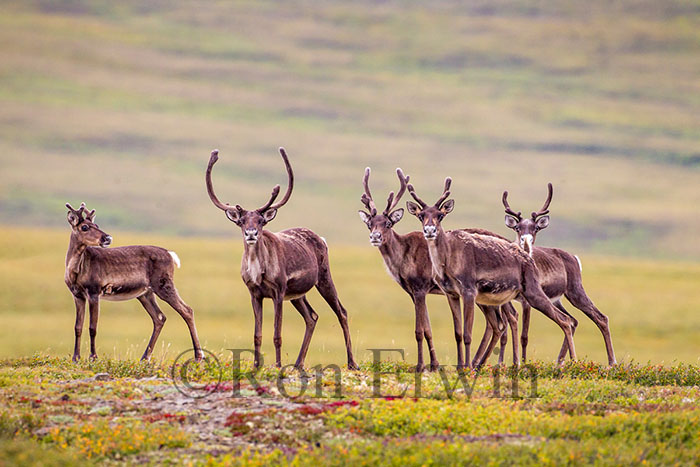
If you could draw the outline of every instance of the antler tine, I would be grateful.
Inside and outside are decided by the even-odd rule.
[[[376,215],[377,211],[376,206],[373,200],[369,187],[369,178],[371,170],[368,166],[365,170],[365,173],[363,177],[363,185],[365,193],[362,195],[361,200],[366,206],[369,211],[370,211],[370,215]]]
[[[273,187],[269,201],[261,207],[256,210],[256,211],[261,213],[269,208],[275,200],[279,194],[280,190],[280,185],[278,184]]]
[[[288,177],[288,185],[287,190],[283,198],[277,203],[271,206],[272,208],[277,209],[285,205],[291,196],[294,184],[294,175],[285,150],[282,146],[279,149],[280,154],[283,159],[286,169]]]
[[[391,191],[387,199],[387,204],[385,209],[383,212],[384,215],[388,215],[391,210],[395,204],[395,197],[394,199],[395,194],[394,191]]]
[[[85,214],[86,208],[86,206],[84,202],[81,202],[81,204],[79,209],[77,212],[78,215],[82,217],[83,214]]]
[[[407,186],[407,189],[411,195],[419,204],[422,208],[426,208],[427,204],[422,200],[418,197],[412,184],[409,183]]]
[[[504,191],[503,194],[502,201],[505,208],[505,212],[515,217],[519,220],[521,220],[522,219],[521,212],[516,212],[511,209],[507,200],[508,192],[509,191]]]
[[[214,205],[220,209],[226,211],[232,208],[230,205],[220,202],[214,192],[211,176],[211,173],[214,165],[218,160],[218,149],[212,150],[206,173],[206,177],[205,175],[207,191],[210,198]]]
[[[531,213],[533,219],[535,219],[540,216],[547,214],[549,212],[548,208],[551,202],[553,193],[553,188],[551,183],[552,182],[548,183],[548,196],[543,206],[539,211]]]
[[[435,204],[435,207],[439,208],[442,203],[449,197],[450,193],[449,189],[450,189],[451,184],[452,180],[449,176],[445,179],[444,190],[443,188],[443,193],[440,198],[439,198]]]
[[[396,168],[396,172],[400,182],[400,188],[394,199],[393,197],[394,193],[393,190],[390,194],[390,197],[387,204],[387,207],[384,213],[387,214],[395,208],[399,203],[406,190],[407,185],[410,178],[409,176],[405,176],[403,172],[400,168]]]

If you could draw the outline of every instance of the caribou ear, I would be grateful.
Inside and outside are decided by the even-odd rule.
[[[227,218],[231,221],[237,225],[240,225],[241,218],[238,209],[227,209],[225,212]]]
[[[514,217],[509,215],[505,215],[505,225],[510,228],[513,229],[517,226],[518,222],[518,220]]]
[[[404,213],[404,209],[403,208],[399,208],[394,211],[389,215],[389,219],[391,220],[392,224],[395,224],[399,222],[402,218]]]
[[[547,227],[548,227],[550,218],[549,216],[543,216],[539,218],[538,218],[536,222],[537,228],[541,230]]]
[[[67,214],[67,219],[70,225],[74,227],[78,225],[81,221],[80,216],[79,216],[75,213],[71,211],[70,210]]]
[[[407,200],[406,205],[408,210],[412,215],[417,216],[421,211],[421,209],[417,204]]]
[[[369,226],[369,221],[370,223],[371,218],[369,214],[362,210],[359,210],[358,213],[362,221]]]
[[[275,208],[267,208],[262,214],[265,223],[267,223],[271,221],[276,217],[277,209]]]
[[[440,209],[443,213],[444,214],[449,214],[454,209],[454,205],[455,203],[453,199],[450,199],[443,204]]]

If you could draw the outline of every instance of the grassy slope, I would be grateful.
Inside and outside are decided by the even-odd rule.
[[[189,2],[45,2],[0,2],[0,219],[2,223],[62,226],[64,201],[86,201],[99,212],[103,223],[119,228],[183,234],[224,234],[231,225],[210,205],[201,183],[207,155],[214,146],[223,152],[216,180],[222,198],[246,205],[260,204],[272,185],[285,177],[275,147],[286,145],[299,177],[294,197],[275,222],[280,228],[302,222],[340,243],[364,243],[366,232],[355,216],[362,168],[373,165],[377,199],[395,187],[392,169],[401,164],[427,199],[435,195],[445,174],[453,175],[457,206],[452,225],[477,225],[501,230],[500,191],[510,188],[516,208],[528,212],[540,204],[546,181],[553,181],[556,191],[548,243],[602,253],[700,258],[700,243],[686,241],[687,234],[700,228],[694,209],[699,201],[698,145],[700,16],[697,6],[683,2],[584,2],[546,9],[518,1],[412,4],[380,4],[235,2],[202,5]],[[416,222],[407,218],[400,229],[415,229]]]
[[[697,346],[691,345],[700,330],[694,309],[700,298],[700,266],[686,263],[634,260],[583,255],[584,283],[590,295],[602,311],[609,316],[618,359],[670,363],[674,361],[698,363]],[[74,309],[70,294],[61,281],[68,238],[68,231],[13,229],[0,229],[0,314],[3,324],[0,330],[0,356],[19,356],[41,351],[54,355],[67,355],[72,350]],[[194,308],[200,337],[206,348],[216,351],[234,347],[250,347],[252,343],[252,314],[247,290],[240,279],[239,266],[242,244],[238,234],[229,239],[159,237],[113,232],[116,246],[137,243],[161,245],[176,251],[182,260],[182,268],[176,272],[176,283],[184,299]],[[386,274],[379,253],[371,247],[343,246],[330,242],[332,270],[341,298],[350,314],[353,343],[359,359],[371,358],[367,347],[398,347],[406,349],[408,362],[415,362],[415,349],[413,308],[409,298]],[[139,358],[150,334],[151,322],[136,300],[119,303],[103,302],[98,331],[98,347],[102,356]],[[315,291],[308,296],[320,317],[308,356],[309,364],[344,363],[342,335],[335,317]],[[442,363],[454,363],[455,351],[450,313],[443,297],[430,297],[429,308],[438,355]],[[530,345],[534,358],[553,360],[561,344],[561,333],[555,325],[537,313],[532,318]],[[173,356],[190,346],[186,326],[173,310],[162,304],[168,320],[159,341],[157,355]],[[569,306],[580,323],[575,339],[579,356],[605,362],[604,346],[597,328],[581,313]],[[290,305],[286,303],[283,333],[284,362],[293,363],[303,335],[303,321]],[[266,355],[273,359],[271,304],[266,302],[263,336]],[[474,335],[480,337],[484,319],[477,315]],[[83,351],[87,351],[87,330],[83,335]]]

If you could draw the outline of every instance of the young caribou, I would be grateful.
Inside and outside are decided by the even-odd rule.
[[[385,210],[379,213],[373,200],[369,186],[370,168],[366,168],[363,180],[364,191],[361,200],[368,211],[359,210],[359,215],[370,231],[370,243],[379,249],[387,270],[392,277],[412,299],[415,309],[415,333],[417,344],[417,372],[424,371],[423,338],[426,341],[430,356],[430,371],[436,370],[439,366],[433,344],[432,333],[425,297],[429,294],[444,294],[433,279],[432,267],[427,246],[422,233],[417,231],[402,235],[395,232],[392,228],[403,218],[404,208],[395,209],[404,193],[410,177],[404,175],[400,168],[396,170],[400,185],[398,193],[390,192]],[[452,309],[457,342],[459,352],[461,348],[462,334],[462,327],[460,323],[460,311],[458,307]],[[464,229],[469,232],[487,235],[498,235],[481,229]],[[484,313],[497,313],[497,309],[488,309]]]
[[[466,361],[460,348],[458,352],[458,366],[470,365],[469,356],[475,303],[498,306],[508,303],[520,294],[531,305],[556,322],[563,330],[571,356],[575,360],[575,351],[573,339],[573,321],[550,303],[540,286],[537,270],[533,260],[519,247],[509,242],[495,237],[459,231],[444,231],[440,222],[453,210],[454,200],[447,200],[452,179],[447,177],[442,195],[434,205],[429,206],[419,198],[411,184],[406,187],[418,204],[408,201],[407,209],[420,220],[432,264],[434,280],[449,299],[451,308],[459,311],[459,298],[463,299],[464,313],[464,341]],[[495,320],[487,315],[487,320],[492,329],[498,329],[498,338],[501,332]],[[485,355],[489,355],[495,344],[493,337]],[[484,363],[482,358],[476,365]]]
[[[219,201],[214,192],[211,177],[212,168],[218,159],[218,150],[212,151],[206,172],[206,185],[209,196],[214,205],[225,212],[228,219],[240,227],[243,235],[244,247],[241,269],[241,275],[250,293],[255,320],[254,343],[255,353],[254,362],[255,368],[260,368],[260,349],[262,341],[262,299],[271,298],[274,304],[274,342],[277,366],[281,368],[281,335],[283,300],[290,300],[305,321],[306,327],[302,345],[294,367],[303,368],[305,358],[318,316],[304,296],[314,286],[336,314],[344,334],[348,368],[359,369],[353,358],[346,310],[341,304],[331,277],[327,245],[323,239],[310,230],[303,228],[294,228],[275,233],[263,229],[265,225],[274,219],[279,208],[286,204],[292,193],[294,179],[292,169],[284,148],[279,148],[288,176],[288,188],[282,200],[273,205],[280,191],[280,185],[274,186],[270,199],[261,207],[254,210],[245,210],[239,205],[232,206]]]
[[[502,200],[505,210],[505,225],[516,232],[516,241],[534,260],[539,272],[542,289],[555,306],[562,312],[571,316],[561,303],[561,298],[566,297],[569,302],[589,317],[599,329],[604,339],[609,365],[616,364],[609,326],[608,317],[599,311],[587,295],[583,287],[581,266],[579,258],[561,249],[554,248],[534,247],[537,234],[549,225],[549,208],[553,193],[552,183],[549,183],[547,200],[539,211],[532,212],[530,218],[525,217],[511,209],[507,200],[508,192],[504,191]],[[530,306],[523,300],[523,326],[521,340],[523,361],[526,357],[530,317]],[[567,350],[565,341],[560,352],[560,358],[564,357]],[[484,342],[489,338],[488,328],[484,338]],[[513,345],[517,347],[517,342],[513,340]]]
[[[68,210],[67,219],[72,228],[66,260],[65,281],[74,298],[76,310],[74,361],[80,360],[80,343],[87,301],[89,305],[90,323],[90,358],[97,358],[95,341],[99,314],[99,300],[119,301],[137,298],[146,310],[153,321],[153,332],[141,360],[149,360],[156,341],[166,320],[155,299],[155,295],[166,302],[180,314],[188,326],[197,361],[203,357],[194,321],[193,311],[180,297],[173,282],[174,266],[180,267],[180,260],[174,252],[155,246],[127,246],[107,249],[113,239],[94,223],[95,209],[88,213],[83,202],[77,211],[66,203]]]

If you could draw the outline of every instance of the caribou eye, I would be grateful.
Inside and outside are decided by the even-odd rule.
[[[387,221],[386,223],[386,227],[389,228],[393,227],[392,226],[392,225],[391,221]]]
[[[444,217],[444,215],[443,214],[439,214],[438,216],[438,220],[441,221]]]
[[[418,215],[419,220],[421,220],[421,222],[424,218],[424,216],[422,213]]]
[[[87,231],[89,230],[89,226],[85,225],[84,224],[81,228],[82,231]]]

